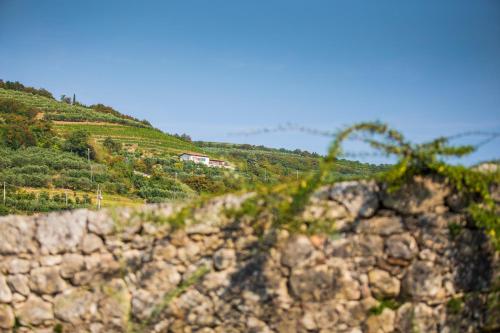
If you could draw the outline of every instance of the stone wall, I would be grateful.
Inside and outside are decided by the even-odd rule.
[[[473,227],[461,210],[460,202],[446,186],[428,179],[417,180],[393,194],[387,194],[372,182],[344,182],[318,191],[304,215],[304,220],[334,220],[340,233],[330,236],[289,235],[286,231],[269,230],[263,234],[257,234],[244,217],[230,218],[222,211],[237,208],[247,196],[227,196],[216,199],[193,212],[187,227],[173,231],[165,221],[177,208],[165,205],[97,212],[84,210],[28,217],[10,216],[0,218],[0,330],[7,332],[371,332],[465,332],[494,331],[500,328],[499,295],[493,291],[494,281],[498,281],[499,260],[484,234]]]

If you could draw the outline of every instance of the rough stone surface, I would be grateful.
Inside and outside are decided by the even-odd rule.
[[[167,224],[155,224],[154,220],[164,220],[179,208],[170,204],[146,206],[141,208],[93,212],[84,210],[27,217],[8,216],[0,219],[0,331],[11,331],[17,319],[17,333],[38,332],[51,333],[62,328],[63,332],[195,332],[216,333],[231,332],[321,333],[410,332],[494,332],[500,330],[498,310],[490,304],[496,297],[493,282],[500,274],[499,256],[481,230],[471,227],[464,213],[454,211],[444,198],[447,188],[431,179],[417,179],[407,193],[396,196],[378,189],[384,187],[368,182],[345,182],[324,188],[315,193],[304,217],[333,220],[339,231],[338,235],[301,235],[271,228],[263,216],[262,229],[253,227],[246,216],[235,219],[224,214],[224,210],[241,204],[241,198],[229,196],[214,199],[193,211],[186,228],[174,230]],[[369,310],[380,306],[381,299],[405,302],[395,310],[386,308],[377,316]],[[460,234],[451,236],[449,223],[460,225]],[[452,308],[447,303],[454,299],[463,301]]]
[[[444,204],[445,197],[450,193],[449,187],[434,179],[426,177],[415,177],[413,181],[408,184],[404,184],[401,188],[394,192],[388,191],[384,191],[382,194],[382,201],[384,206],[395,210],[403,214],[414,214],[432,212],[436,207],[445,205]]]
[[[14,313],[11,307],[5,304],[0,304],[0,329],[10,329],[14,327],[15,322],[15,318]]]
[[[404,293],[411,296],[417,300],[425,300],[429,301],[434,300],[442,300],[445,296],[445,292],[443,288],[443,278],[436,269],[432,263],[424,261],[415,261],[409,268],[403,280],[403,289]]]
[[[392,277],[389,273],[383,270],[375,269],[370,271],[368,275],[371,290],[374,296],[380,299],[394,298],[399,295],[400,287],[400,281],[396,278]]]
[[[391,258],[401,259],[409,261],[413,259],[418,253],[418,246],[416,240],[408,233],[404,233],[406,234],[393,235],[386,239],[386,252]]]
[[[30,276],[30,289],[40,294],[54,294],[63,291],[67,285],[65,281],[61,278],[60,273],[57,267],[40,267],[32,270]]]
[[[330,199],[338,202],[345,206],[349,212],[354,217],[370,217],[375,213],[379,206],[378,191],[378,187],[376,183],[372,181],[363,181],[359,182],[353,181],[349,181],[345,182],[341,182],[336,184],[330,189],[329,196]]]
[[[0,303],[7,303],[11,302],[12,298],[12,294],[10,289],[7,284],[7,280],[4,275],[0,275]]]
[[[36,238],[41,245],[43,251],[53,254],[63,253],[76,250],[79,246],[86,231],[87,215],[85,211],[81,210],[70,213],[53,213],[40,218],[38,221],[38,226],[36,234]]]
[[[83,237],[82,244],[82,252],[86,254],[89,254],[93,252],[97,251],[102,248],[103,244],[103,243],[102,239],[98,236],[94,234],[88,234]]]
[[[29,217],[9,216],[0,217],[0,234],[2,238],[0,242],[0,254],[15,254],[31,252],[35,250],[36,246],[33,238],[35,231],[35,225],[33,219]]]
[[[26,302],[20,305],[15,311],[16,316],[19,320],[22,325],[28,325],[26,326],[34,325],[36,326],[42,324],[46,321],[51,321],[54,317],[52,304],[43,300],[37,296],[31,295]]]

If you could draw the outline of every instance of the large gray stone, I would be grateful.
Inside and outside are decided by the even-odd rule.
[[[378,191],[378,185],[373,181],[346,181],[344,182],[337,183],[330,188],[329,197],[330,199],[340,203],[346,207],[352,217],[370,217],[375,213],[379,205],[379,201],[377,193]]]
[[[449,186],[433,178],[427,177],[416,176],[412,181],[401,186],[400,188],[393,192],[386,190],[382,193],[382,201],[384,206],[395,210],[403,214],[414,214],[430,212],[434,211],[434,208],[444,205],[445,198],[450,192]]]
[[[314,250],[314,248],[309,239],[309,238],[303,235],[294,236],[288,240],[282,252],[281,262],[282,264],[291,268],[295,267],[299,264],[306,264],[306,261],[311,255]]]
[[[443,281],[442,276],[435,266],[431,262],[421,261],[415,261],[409,268],[403,280],[402,286],[403,292],[406,295],[412,296],[416,300],[423,300],[431,302],[435,302],[441,300],[447,295],[443,287]]]
[[[6,269],[10,274],[27,273],[29,272],[31,265],[31,264],[29,260],[12,257],[5,260],[4,265]]]
[[[419,332],[434,333],[438,332],[437,323],[437,319],[433,311],[433,309],[424,303],[420,303],[414,304],[410,303],[406,303],[398,308],[396,319],[396,328],[398,333],[415,332]]]
[[[94,294],[84,289],[70,289],[56,296],[54,300],[54,313],[56,318],[75,325],[80,324],[86,319],[92,319],[97,314],[97,300]]]
[[[291,294],[302,301],[314,301],[319,302],[328,300],[334,298],[334,297],[338,290],[334,284],[335,279],[333,270],[328,268],[325,264],[321,266],[309,267],[305,269],[297,269],[293,270],[290,280],[290,284]]]
[[[103,285],[101,289],[104,296],[100,301],[98,310],[105,326],[109,328],[113,327],[120,332],[128,330],[129,317],[131,309],[131,295],[125,282],[121,279],[115,278]]]
[[[36,250],[36,243],[32,240],[35,232],[35,224],[33,218],[20,216],[6,216],[4,217],[0,217],[0,233],[1,237],[0,246],[0,254],[15,254],[33,252]]]
[[[367,219],[361,220],[357,227],[357,231],[361,233],[368,234],[376,234],[384,236],[403,232],[403,225],[401,217],[397,216],[377,216]]]
[[[36,296],[31,295],[26,302],[22,303],[19,307],[15,309],[15,313],[21,324],[25,326],[33,325],[37,326],[47,321],[54,319],[53,309],[51,303],[47,302]]]
[[[27,276],[22,274],[18,274],[16,275],[12,275],[8,277],[7,281],[12,290],[13,291],[25,296],[28,296],[30,292],[29,284],[29,280]]]
[[[393,277],[387,272],[383,270],[378,269],[374,269],[368,273],[369,282],[372,293],[375,297],[380,299],[387,298],[393,298],[399,295],[400,287],[400,282],[397,278]]]
[[[14,327],[15,323],[15,318],[14,313],[11,307],[7,305],[3,304],[0,304],[0,329],[10,329]]]
[[[398,259],[408,260],[412,260],[418,253],[418,248],[416,240],[408,233],[403,234],[395,235],[390,236],[386,241],[386,252],[390,257]]]
[[[36,237],[41,246],[42,250],[46,253],[55,254],[75,251],[75,250],[79,248],[86,231],[87,215],[87,210],[76,210],[76,211],[60,213],[54,213],[41,216],[38,220],[38,226],[36,234]]]
[[[65,278],[72,278],[75,274],[84,270],[85,268],[85,260],[84,256],[77,254],[65,254],[62,259],[61,268],[61,276]]]
[[[39,267],[31,271],[30,278],[30,289],[40,294],[54,294],[63,291],[67,286],[66,282],[61,278],[58,267]]]
[[[112,233],[115,229],[115,223],[110,212],[105,210],[99,211],[88,211],[88,227],[89,231],[102,236],[108,235]]]
[[[7,284],[7,280],[6,280],[5,276],[4,276],[0,274],[0,303],[10,303],[12,300],[12,293],[10,289]]]
[[[370,333],[392,333],[394,330],[394,324],[396,315],[394,311],[388,308],[385,308],[380,315],[373,315],[368,318],[365,324],[365,331],[363,332]],[[412,331],[407,331],[410,332]]]

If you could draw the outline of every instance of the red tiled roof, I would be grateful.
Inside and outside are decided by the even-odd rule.
[[[189,152],[185,152],[181,154],[178,156],[187,155],[202,157],[206,157],[209,158],[207,157],[209,156],[205,155],[199,153]]]

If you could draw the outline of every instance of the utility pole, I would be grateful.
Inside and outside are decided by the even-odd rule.
[[[67,190],[65,190],[65,205],[68,206],[68,197]]]
[[[99,210],[101,207],[102,194],[100,188],[100,187],[98,183],[97,192],[96,198],[97,200],[97,209]]]
[[[90,178],[92,184],[93,181],[93,176],[92,165],[90,159],[90,148],[87,148],[88,164],[89,162],[90,172]]]
[[[6,183],[4,180],[3,185],[3,203],[5,206],[6,202]]]
[[[265,178],[264,176],[265,180],[264,178],[265,182],[267,182],[267,169],[265,169]]]
[[[296,173],[296,180],[300,179],[299,178],[299,172],[297,168]]]

